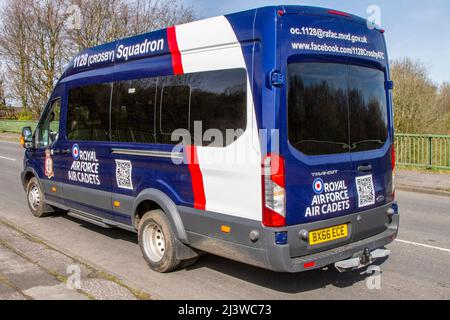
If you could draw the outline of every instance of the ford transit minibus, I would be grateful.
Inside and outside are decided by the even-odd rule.
[[[193,264],[202,251],[279,272],[299,272],[334,265],[341,271],[359,269],[391,253],[384,247],[397,237],[399,222],[393,177],[395,164],[393,117],[389,66],[383,30],[354,15],[329,9],[301,6],[272,6],[203,20],[123,39],[85,50],[76,56],[57,83],[35,131],[23,128],[22,143],[26,148],[22,180],[30,210],[36,217],[42,217],[59,208],[70,215],[105,228],[121,228],[136,233],[145,260],[155,271],[168,272]]]

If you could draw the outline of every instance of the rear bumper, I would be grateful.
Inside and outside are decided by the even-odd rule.
[[[393,207],[397,213],[396,203],[391,203],[383,206],[354,214],[311,223],[280,228],[267,228],[257,221],[240,218],[183,207],[178,208],[189,239],[186,244],[197,249],[231,259],[278,272],[299,272],[321,268],[352,257],[359,256],[366,248],[370,251],[381,248],[394,240],[397,236],[399,225],[399,214],[389,215]],[[308,242],[302,239],[300,235],[304,231],[308,232],[342,224],[347,224],[349,229],[349,237],[316,246],[310,246]],[[276,244],[275,235],[278,231],[287,233],[287,243],[282,245]],[[218,231],[224,224],[231,227],[232,232],[224,234]],[[257,240],[251,240],[251,234],[258,234]]]
[[[334,263],[340,261],[361,255],[366,248],[370,251],[381,248],[390,243],[397,237],[400,217],[398,213],[393,215],[388,213],[395,207],[395,212],[398,212],[396,203],[391,203],[384,206],[346,216],[336,218],[302,225],[291,226],[286,228],[288,235],[288,243],[285,245],[275,245],[273,239],[273,231],[265,228],[265,232],[271,232],[272,234],[266,236],[266,247],[267,261],[271,270],[283,272],[300,272],[324,267]],[[303,240],[300,236],[300,233],[334,226],[342,224],[347,224],[349,229],[349,236],[346,238],[315,246],[310,246],[307,240]]]
[[[365,249],[372,251],[376,249],[381,248],[390,243],[398,236],[399,216],[397,213],[392,219],[386,230],[376,235],[327,250],[299,257],[291,258],[290,254],[289,245],[283,246],[272,246],[268,248],[267,255],[269,265],[269,269],[280,272],[299,272],[321,268],[328,266],[342,260],[361,255]]]

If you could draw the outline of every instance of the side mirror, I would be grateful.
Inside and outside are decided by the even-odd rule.
[[[22,146],[23,147],[27,149],[31,148],[33,144],[33,135],[31,127],[24,127],[22,130],[20,141],[20,142]]]

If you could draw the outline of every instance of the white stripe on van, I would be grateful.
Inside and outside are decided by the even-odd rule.
[[[200,170],[202,174],[206,203],[206,210],[258,221],[262,221],[261,159],[258,135],[250,77],[247,82],[247,130],[236,142],[226,148],[198,147],[197,152]],[[187,24],[176,27],[177,42],[181,55],[183,68],[185,74],[189,73],[236,68],[247,68],[239,41],[231,25],[225,17],[221,16]],[[243,164],[238,163],[228,160],[246,158]]]

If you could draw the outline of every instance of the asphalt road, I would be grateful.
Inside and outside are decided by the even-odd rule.
[[[159,274],[150,270],[146,265],[141,255],[135,235],[125,231],[99,228],[64,215],[40,219],[35,218],[29,213],[19,176],[22,164],[23,150],[15,143],[0,142],[0,216],[17,225],[59,249],[72,255],[77,256],[117,276],[131,286],[147,291],[156,299],[373,299],[450,299],[450,198],[416,193],[396,191],[401,213],[401,222],[399,239],[387,247],[393,252],[388,259],[378,264],[382,275],[374,277],[356,272],[341,274],[332,268],[326,271],[320,270],[297,274],[279,274],[209,255],[202,257],[198,263],[188,269],[168,274]]]

